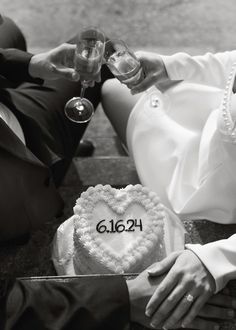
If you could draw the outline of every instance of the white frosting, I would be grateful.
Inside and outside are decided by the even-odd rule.
[[[98,185],[95,187],[90,187],[86,192],[82,193],[74,208],[74,232],[73,236],[74,244],[74,266],[76,274],[99,273],[121,273],[140,272],[154,262],[160,260],[165,256],[164,239],[164,231],[165,211],[156,194],[138,184],[134,186],[130,185],[123,189],[115,189],[108,185]]]

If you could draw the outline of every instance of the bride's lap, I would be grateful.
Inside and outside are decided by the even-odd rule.
[[[129,116],[134,106],[140,97],[140,95],[134,95],[136,96],[131,95],[130,90],[126,86],[122,84],[116,79],[109,79],[103,84],[102,91],[102,102],[103,108],[114,129],[121,140],[121,141],[126,147],[126,130]]]

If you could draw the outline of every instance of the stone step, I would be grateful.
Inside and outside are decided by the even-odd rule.
[[[134,164],[130,158],[126,156],[112,157],[101,157],[74,158],[73,162],[67,174],[63,183],[63,187],[70,186],[94,186],[98,184],[108,184],[119,187],[128,185],[129,184],[135,184],[139,183],[139,181],[136,170]]]
[[[87,128],[85,133],[85,137],[95,138],[100,137],[112,137],[116,136],[116,134],[110,122],[104,113],[101,104],[99,104],[92,119],[91,120]]]
[[[118,137],[114,136],[115,137],[95,137],[85,136],[84,139],[86,139],[90,140],[93,144],[95,148],[92,157],[116,157],[127,156],[126,152],[122,146]]]

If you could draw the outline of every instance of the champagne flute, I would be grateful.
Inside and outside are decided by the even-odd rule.
[[[78,37],[77,42],[74,59],[74,65],[77,72],[79,73],[81,82],[81,91],[79,97],[74,97],[67,102],[65,106],[65,114],[67,118],[74,122],[79,123],[84,123],[90,120],[94,113],[94,108],[92,104],[88,99],[84,98],[85,91],[89,84],[93,81],[95,77],[99,72],[101,68],[103,58],[105,41],[105,37],[102,31],[97,28],[93,27],[89,27],[81,31]]]
[[[104,57],[106,61],[106,64],[115,77],[130,88],[134,86],[140,82],[144,77],[144,73],[140,62],[132,51],[126,44],[123,40],[115,39],[111,39],[105,43],[105,50]],[[159,95],[152,92],[150,99],[150,105],[153,107],[159,107]]]

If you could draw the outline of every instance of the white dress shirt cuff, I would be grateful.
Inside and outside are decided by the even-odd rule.
[[[233,245],[232,240],[228,239],[226,240],[221,240],[203,245],[197,244],[186,244],[186,248],[190,250],[195,253],[205,266],[214,278],[216,286],[216,293],[224,288],[228,281],[236,277],[236,269],[235,246],[235,241]]]
[[[161,55],[161,57],[165,65],[166,70],[169,78],[171,80],[184,80],[186,75],[186,58],[190,58],[188,57],[190,56],[184,53],[175,53],[177,54],[166,56],[168,55]]]

